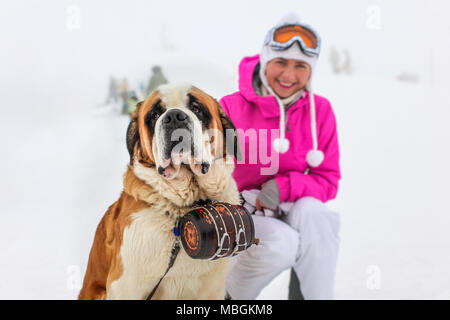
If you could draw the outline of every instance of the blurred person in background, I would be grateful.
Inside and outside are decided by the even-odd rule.
[[[122,108],[121,113],[123,114],[127,114],[128,104],[127,106],[128,93],[129,83],[128,85],[128,80],[125,76],[122,81],[120,85],[120,95],[122,99]]]
[[[156,65],[152,67],[152,75],[149,80],[146,90],[146,97],[158,87],[161,85],[169,83],[168,82],[168,81],[164,75],[160,66]]]
[[[110,76],[109,81],[108,92],[108,96],[106,102],[106,104],[110,104],[112,100],[115,104],[117,102],[118,98],[118,87],[116,79],[112,76]]]
[[[136,110],[139,100],[138,96],[135,91],[130,91],[128,95],[127,102],[127,113],[131,116]]]

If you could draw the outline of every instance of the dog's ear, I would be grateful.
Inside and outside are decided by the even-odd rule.
[[[138,103],[136,107],[136,111],[132,113],[131,118],[131,120],[128,126],[126,140],[127,147],[130,157],[130,164],[132,164],[134,154],[134,150],[136,145],[139,141],[139,133],[137,117],[138,111],[139,108],[142,103],[142,101]]]
[[[226,114],[218,102],[216,101],[218,109],[219,115],[223,130],[223,155],[229,154],[234,156],[238,162],[242,160],[242,155],[240,146],[239,141],[238,132],[237,134],[236,128],[230,118]],[[227,138],[228,135],[228,140]]]

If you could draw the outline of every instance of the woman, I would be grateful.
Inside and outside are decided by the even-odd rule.
[[[280,273],[290,267],[294,270],[299,280],[302,293],[305,299],[333,299],[335,273],[339,243],[339,215],[325,207],[325,202],[336,197],[340,176],[338,143],[335,116],[328,100],[312,93],[311,81],[320,50],[320,38],[312,28],[299,22],[295,16],[285,18],[268,32],[260,54],[242,59],[239,69],[239,91],[222,98],[220,102],[225,112],[231,119],[240,133],[240,141],[245,163],[237,163],[233,174],[247,208],[255,212],[254,219],[256,236],[261,242],[235,257],[227,281],[227,294],[233,299],[255,299],[263,288]],[[267,161],[248,163],[252,153],[260,152],[267,144],[268,150],[276,155],[277,172],[267,173]],[[252,135],[250,130],[263,131],[271,133],[266,144],[260,142],[264,135]]]

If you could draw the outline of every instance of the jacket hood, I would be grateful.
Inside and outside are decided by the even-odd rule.
[[[256,104],[265,118],[280,117],[280,112],[276,99],[272,96],[261,96],[257,95],[253,87],[253,77],[255,69],[259,62],[259,54],[248,57],[243,58],[240,63],[239,68],[239,90],[242,95],[248,102]],[[306,91],[303,97],[299,99],[299,101],[307,98],[309,93]]]

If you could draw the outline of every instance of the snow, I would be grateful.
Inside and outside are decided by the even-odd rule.
[[[267,1],[259,17],[252,15],[253,7],[238,1],[215,4],[199,1],[202,10],[195,10],[183,2],[177,3],[180,12],[171,11],[169,5],[134,0],[128,5],[97,1],[31,3],[24,1],[4,1],[0,10],[0,35],[8,49],[0,51],[0,119],[1,149],[0,166],[3,231],[0,235],[1,273],[0,299],[74,299],[78,294],[96,227],[105,211],[118,197],[122,189],[122,177],[129,159],[124,139],[129,117],[117,114],[118,106],[103,106],[109,74],[129,78],[132,88],[148,78],[152,64],[158,62],[171,82],[190,81],[216,98],[237,90],[237,67],[240,57],[258,52],[265,31],[286,12],[279,3],[274,7]],[[450,235],[450,199],[448,195],[450,152],[450,104],[447,87],[449,44],[445,33],[449,24],[444,15],[446,3],[437,1],[433,8],[424,1],[391,3],[376,0],[382,14],[381,30],[368,30],[365,25],[369,1],[354,1],[346,12],[329,1],[330,13],[322,10],[323,5],[280,1],[285,7],[302,12],[302,16],[323,31],[324,47],[314,79],[315,92],[330,99],[336,115],[341,153],[342,178],[337,199],[329,202],[328,206],[341,214],[341,245],[336,278],[336,299],[450,299]],[[355,73],[349,75],[333,75],[327,60],[328,49],[334,44],[349,48]],[[287,269],[261,292],[259,299],[286,299],[289,274]],[[78,6],[81,12],[80,29],[71,29],[66,26],[69,5]],[[428,33],[433,47],[417,46],[417,39]],[[398,81],[398,75],[411,74],[412,82]],[[419,15],[426,23],[418,25],[413,22]],[[167,14],[149,10],[156,5]],[[354,42],[341,34],[354,34]]]
[[[337,199],[329,202],[329,206],[341,214],[341,245],[336,282],[336,297],[340,299],[449,299],[450,279],[448,275],[450,256],[446,253],[450,248],[450,237],[448,233],[450,225],[448,189],[450,150],[449,146],[450,132],[447,124],[450,114],[450,105],[443,89],[396,83],[386,83],[380,91],[371,79],[338,78],[323,84],[322,89],[330,98],[337,117],[341,154],[342,179]],[[273,283],[261,293],[261,297],[271,298],[288,285],[290,271],[286,271]],[[351,92],[358,93],[353,99],[332,87],[337,81]],[[285,298],[287,293],[283,292],[278,298]]]

